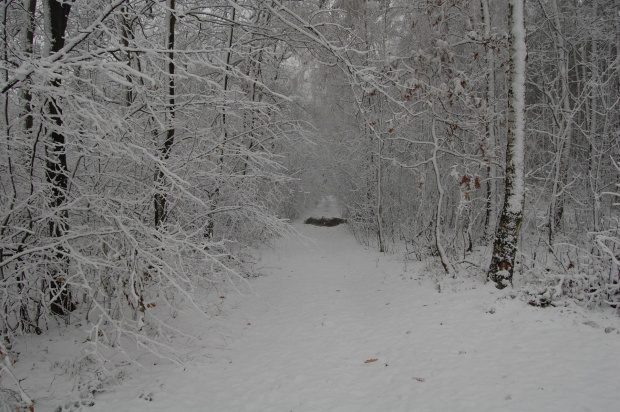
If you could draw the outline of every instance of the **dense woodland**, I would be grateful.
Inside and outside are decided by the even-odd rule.
[[[0,355],[6,356],[11,340],[80,318],[88,324],[85,344],[92,359],[102,359],[101,347],[123,348],[126,341],[165,356],[171,356],[165,341],[173,329],[160,313],[192,307],[202,311],[194,293],[228,279],[236,281],[252,275],[252,249],[292,230],[287,223],[322,194],[337,194],[347,223],[359,241],[406,258],[433,262],[429,267],[453,277],[476,270],[505,287],[513,279],[526,279],[534,304],[547,305],[564,295],[587,306],[620,305],[620,208],[620,4],[615,0],[534,0],[524,1],[472,0],[3,0],[0,12],[1,89],[0,202]]]

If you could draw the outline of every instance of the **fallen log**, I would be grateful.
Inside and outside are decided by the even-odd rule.
[[[337,226],[341,224],[347,223],[347,220],[342,218],[334,217],[329,218],[325,217],[316,218],[314,217],[309,217],[303,222],[306,224],[325,227],[332,227]]]

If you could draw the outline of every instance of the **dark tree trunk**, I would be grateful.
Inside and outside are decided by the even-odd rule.
[[[34,40],[35,22],[36,0],[26,0],[24,5],[26,14],[26,21],[24,49],[24,54],[28,57],[32,56]],[[24,100],[24,113],[25,111],[24,124],[25,132],[30,135],[34,122],[31,105],[32,97],[29,89],[25,87],[22,93],[22,97]]]
[[[61,210],[66,201],[68,182],[68,173],[65,136],[62,131],[63,124],[62,111],[58,97],[50,97],[47,106],[49,118],[51,123],[48,141],[46,145],[46,181],[50,185],[49,206],[54,213],[49,222],[49,236],[57,238],[62,237],[68,229],[67,210]],[[52,312],[63,315],[74,309],[64,273],[67,269],[69,261],[67,251],[60,245],[55,252],[55,267],[51,270],[50,293]],[[53,54],[61,50],[65,44],[65,33],[72,4],[54,0],[47,0],[49,15],[50,54]],[[62,80],[55,78],[51,84],[53,88],[60,89]]]
[[[24,8],[26,24],[24,31],[24,39],[23,51],[25,59],[31,59],[34,49],[35,19],[36,6],[37,4],[36,0],[24,0]],[[32,112],[32,96],[29,86],[31,81],[26,81],[22,90],[22,94],[24,115],[24,134],[27,139],[32,139],[32,131],[34,124],[34,118]],[[34,330],[40,335],[41,331],[31,319],[27,299],[23,299],[20,308],[20,316],[21,330],[25,332]],[[23,271],[18,277],[18,286],[20,293],[24,292],[25,286],[26,275]],[[25,238],[30,235],[25,234],[21,244],[25,244]]]
[[[236,16],[236,11],[235,7],[231,7],[230,18],[231,23],[228,35],[227,43],[226,62],[223,83],[223,93],[226,99],[230,85],[230,79],[232,51],[234,36],[234,32]],[[227,119],[226,104],[223,104],[221,119],[222,125],[222,131],[220,140],[219,155],[218,160],[220,169],[223,173],[224,162],[225,146],[228,138]],[[210,206],[212,211],[216,210],[220,191],[219,183],[209,194]],[[213,218],[209,218],[205,226],[205,238],[210,239],[214,237],[215,225]],[[232,1],[236,3],[237,0]]]
[[[127,60],[127,65],[130,69],[132,66],[132,55],[130,49],[130,40],[134,39],[133,29],[131,19],[127,12],[127,8],[124,4],[121,8],[121,18],[120,16],[121,24],[121,43],[124,48],[125,56]],[[133,87],[131,86],[125,86],[125,106],[130,107],[134,100]],[[133,82],[131,75],[126,75],[127,84],[132,84]]]
[[[167,73],[168,77],[168,105],[167,109],[168,121],[168,126],[165,138],[164,143],[161,149],[161,158],[164,163],[169,159],[170,152],[174,143],[175,133],[174,125],[175,109],[175,82],[174,78],[175,72],[174,54],[175,40],[175,27],[176,23],[175,8],[175,0],[168,0],[167,5],[169,14],[167,20],[168,24],[167,41],[166,47],[168,51],[168,69]],[[165,192],[165,174],[160,168],[156,174],[157,192],[154,199],[154,215],[155,226],[160,226],[165,223],[167,216],[167,198]]]

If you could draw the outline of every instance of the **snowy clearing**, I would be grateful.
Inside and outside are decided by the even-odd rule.
[[[260,277],[250,280],[256,294],[227,293],[219,315],[210,320],[202,319],[185,320],[201,339],[185,347],[184,368],[156,360],[96,398],[94,406],[76,408],[93,412],[198,410],[205,411],[520,411],[609,411],[620,403],[620,320],[611,313],[585,311],[577,307],[536,308],[527,305],[511,287],[501,291],[476,279],[441,280],[441,293],[431,277],[422,275],[426,268],[420,263],[406,266],[394,256],[385,256],[357,244],[345,225],[330,228],[296,224],[295,228],[313,241],[307,245],[293,239],[281,239],[274,251],[264,251]],[[34,373],[39,368],[50,367],[65,345],[61,342],[41,348],[32,357],[21,360],[15,367],[22,375],[32,365],[33,371],[21,384],[31,396],[38,394],[36,411],[54,410],[62,399],[61,393],[40,395],[50,385],[47,373]],[[336,216],[333,205],[325,203],[312,213],[318,216]],[[40,339],[39,346],[52,339]]]

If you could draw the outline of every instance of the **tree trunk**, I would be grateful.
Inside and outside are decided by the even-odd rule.
[[[439,148],[439,140],[436,131],[436,120],[434,116],[432,120],[431,133],[434,144],[432,162],[436,178],[438,197],[436,208],[436,215],[434,224],[435,238],[435,244],[442,265],[447,274],[453,277],[456,277],[456,272],[447,255],[441,241],[441,220],[444,195],[444,190],[441,181],[440,168],[437,160]]]
[[[167,129],[164,143],[161,149],[160,159],[164,164],[169,158],[171,149],[174,143],[175,133],[174,123],[175,113],[175,81],[174,77],[175,73],[174,50],[175,44],[175,26],[176,22],[175,9],[175,0],[167,0],[167,38],[166,45],[168,61],[168,68],[167,72],[168,80],[168,102],[166,110],[167,116]],[[158,227],[165,223],[167,216],[167,197],[165,193],[166,178],[163,170],[159,168],[156,176],[157,192],[154,198],[154,218],[155,226]]]
[[[61,238],[68,229],[68,212],[62,208],[66,201],[68,185],[68,173],[65,137],[62,130],[63,126],[62,110],[58,98],[52,97],[48,100],[47,107],[49,118],[52,124],[48,129],[49,136],[46,145],[46,180],[52,189],[48,202],[49,207],[54,213],[49,221],[49,236],[55,238]],[[52,312],[63,315],[74,309],[71,300],[71,294],[65,281],[67,268],[69,263],[67,251],[60,245],[56,250],[55,257],[57,266],[51,270],[50,293]],[[48,24],[49,47],[50,55],[59,52],[65,45],[65,33],[71,8],[71,4],[56,0],[47,0]],[[58,77],[51,81],[52,87],[58,91],[61,87],[61,81]]]
[[[230,86],[230,80],[232,49],[236,16],[236,8],[231,6],[230,19],[231,23],[228,34],[227,43],[227,47],[224,72],[223,85],[224,104],[222,106],[221,123],[222,127],[221,136],[218,149],[219,153],[218,160],[220,171],[223,174],[225,146],[228,138],[226,103]],[[216,187],[209,193],[210,207],[212,212],[216,209],[220,192],[219,181]],[[205,233],[205,238],[213,238],[215,227],[214,219],[210,218],[206,224]],[[234,4],[237,1],[233,0]]]
[[[598,104],[597,87],[593,86],[599,82],[598,61],[598,50],[597,41],[592,35],[589,55],[587,52],[587,47],[584,47],[584,59],[591,68],[590,79],[590,86],[587,86],[588,81],[585,63],[581,82],[586,85],[588,98],[586,102],[587,129],[588,133],[587,137],[589,144],[588,169],[588,178],[589,186],[592,198],[592,229],[595,233],[600,231],[600,219],[601,199],[599,187],[601,162],[602,152],[597,145],[598,135]],[[594,1],[592,5],[592,12],[596,17],[598,9],[598,1]]]
[[[377,205],[376,203],[377,211],[376,215],[377,229],[377,235],[378,239],[379,251],[382,253],[386,252],[383,227],[383,210],[382,187],[382,164],[381,160],[383,149],[383,139],[379,134],[378,139],[378,154],[377,177]]]
[[[35,25],[36,0],[24,0],[23,4],[26,23],[23,38],[23,48],[24,58],[27,60],[32,58],[34,41]],[[21,94],[23,101],[24,135],[26,139],[32,139],[32,131],[34,124],[34,118],[32,112],[32,95],[29,88],[30,81],[26,81],[22,89]],[[33,325],[38,334],[40,330],[31,320],[28,305],[28,300],[25,296],[21,303],[20,314],[20,329],[25,332],[31,330]],[[23,270],[18,277],[19,281],[18,286],[21,295],[25,290],[26,276]],[[9,172],[13,182],[13,176],[11,160],[9,157]],[[26,239],[31,234],[24,234],[21,244],[25,244]],[[10,215],[7,215],[7,221],[3,223],[2,228],[6,227]],[[31,182],[31,195],[32,193],[32,180]],[[32,156],[36,155],[33,150]],[[32,227],[32,222],[29,226]]]
[[[125,56],[127,60],[127,66],[132,69],[132,55],[130,50],[129,52],[130,40],[134,40],[133,26],[132,28],[131,18],[128,14],[128,10],[126,5],[122,5],[120,12],[119,23],[121,26],[121,37],[120,41],[125,50]],[[125,106],[130,107],[134,99],[133,86],[130,85],[133,83],[131,75],[127,74],[126,79],[128,84],[125,88]]]
[[[35,23],[36,0],[24,0],[24,7],[26,14],[26,26],[24,32],[24,53],[27,59],[32,55],[33,51]],[[32,97],[30,91],[26,86],[22,90],[22,97],[24,101],[24,127],[26,134],[30,135],[34,122],[31,105]]]
[[[524,0],[511,0],[509,6],[509,16],[511,29],[510,38],[510,81],[508,111],[508,129],[506,155],[505,198],[498,227],[496,231],[492,258],[488,273],[488,278],[496,283],[497,287],[502,289],[512,282],[518,238],[523,215],[525,186],[524,181],[525,93],[526,55],[524,8]]]
[[[495,156],[495,114],[495,64],[494,49],[490,44],[485,46],[486,50],[486,95],[487,119],[485,120],[484,159],[487,163],[486,199],[485,212],[485,238],[489,241],[492,239],[496,224],[496,217],[495,186],[495,167],[492,162]],[[484,28],[484,35],[486,40],[490,42],[491,34],[491,20],[489,6],[490,0],[481,0],[481,5]]]
[[[572,119],[569,83],[569,63],[568,54],[565,49],[564,35],[561,30],[560,12],[556,0],[551,1],[554,15],[554,42],[557,52],[558,66],[559,70],[560,94],[560,112],[559,121],[560,119],[556,161],[555,166],[556,170],[551,198],[548,222],[549,230],[549,243],[552,244],[556,233],[561,224],[564,212],[564,200],[565,196],[564,192],[568,177],[568,164],[570,161],[570,153],[572,129]]]

